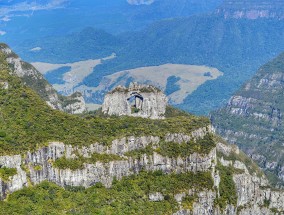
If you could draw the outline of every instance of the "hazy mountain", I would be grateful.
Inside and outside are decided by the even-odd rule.
[[[284,19],[284,1],[280,0],[229,0],[225,0],[223,4],[218,8],[217,13],[218,14],[223,16],[226,18],[237,18],[235,19],[244,18],[248,19],[269,18]]]
[[[82,0],[84,1],[69,0],[35,1],[29,0],[27,1],[1,1],[0,16],[0,39],[14,48],[19,47],[19,42],[29,39],[41,39],[48,36],[57,37],[82,30],[87,27],[92,27],[102,29],[108,32],[117,34],[121,32],[140,29],[160,19],[180,17],[186,17],[194,14],[205,13],[209,11],[213,11],[216,7],[220,5],[221,0],[204,0],[200,1],[194,0],[159,0],[150,5],[129,5],[126,0]]]

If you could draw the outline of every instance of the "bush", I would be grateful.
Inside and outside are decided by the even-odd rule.
[[[13,168],[2,167],[1,169],[0,167],[0,178],[4,181],[8,181],[10,177],[11,177],[17,174],[17,169]]]

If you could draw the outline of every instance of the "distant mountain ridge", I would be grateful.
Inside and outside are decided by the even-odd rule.
[[[232,18],[239,19],[243,18],[250,19],[267,18],[280,19],[284,19],[284,1],[282,0],[225,0],[223,4],[217,9],[217,14],[220,15],[224,16],[224,18]]]

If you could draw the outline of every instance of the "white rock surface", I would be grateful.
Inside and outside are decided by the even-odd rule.
[[[102,108],[103,113],[110,115],[115,115],[119,116],[126,115],[130,116],[148,118],[155,119],[159,119],[164,118],[165,113],[168,100],[166,96],[162,92],[156,88],[152,86],[140,85],[136,83],[133,83],[127,88],[120,86],[116,88],[111,92],[106,95],[103,103]],[[133,111],[134,106],[138,112]],[[131,102],[132,98],[135,101]]]

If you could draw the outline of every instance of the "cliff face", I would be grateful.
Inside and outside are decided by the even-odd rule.
[[[85,102],[82,95],[78,93],[73,94],[69,97],[65,97],[58,94],[54,88],[44,79],[43,75],[39,72],[31,65],[21,60],[8,46],[4,44],[0,44],[0,52],[4,54],[7,62],[9,65],[13,74],[21,78],[25,84],[31,88],[39,94],[41,98],[45,100],[48,105],[54,109],[56,109],[70,113],[80,113],[84,112],[86,108],[85,106]]]
[[[226,107],[216,112],[212,113],[212,121],[218,133],[220,134],[230,142],[237,144],[261,166],[266,170],[277,175],[280,180],[284,181],[283,145],[283,124],[284,98],[283,93],[284,87],[283,83],[284,77],[284,55],[282,55],[260,68],[256,75],[237,92],[229,101]]]
[[[80,186],[89,187],[94,185],[99,182],[103,183],[107,187],[111,187],[114,178],[120,180],[124,176],[128,176],[139,173],[142,169],[148,171],[160,170],[167,174],[174,173],[179,174],[185,172],[211,172],[214,183],[215,189],[204,190],[192,189],[179,193],[175,194],[174,199],[180,205],[180,209],[174,215],[201,215],[240,214],[244,215],[263,214],[275,214],[271,211],[277,211],[280,213],[284,211],[284,192],[273,190],[268,187],[268,183],[265,177],[257,174],[257,172],[251,172],[248,166],[239,159],[229,159],[235,154],[235,158],[239,156],[241,152],[236,146],[230,146],[220,142],[207,154],[202,154],[194,153],[185,158],[178,157],[172,158],[166,156],[162,156],[156,152],[152,154],[143,153],[138,157],[131,157],[129,153],[144,149],[150,146],[154,148],[159,144],[162,138],[154,136],[142,137],[131,137],[114,140],[108,147],[98,143],[82,148],[74,147],[55,142],[34,152],[29,152],[25,155],[5,156],[0,157],[0,163],[1,167],[14,168],[17,170],[17,174],[10,176],[8,180],[0,180],[0,195],[3,200],[8,193],[12,193],[27,186],[38,184],[45,180],[53,182],[63,187],[68,186]],[[216,203],[222,191],[221,187],[223,182],[222,175],[219,169],[220,165],[226,167],[235,169],[233,176],[237,197],[236,205],[228,204],[222,209],[219,208]],[[95,153],[100,154],[116,155],[120,157],[115,160],[106,162],[99,161],[94,163],[84,163],[83,167],[79,169],[61,169],[55,166],[55,161],[64,157],[75,160],[80,157],[89,158]],[[174,134],[169,134],[163,138],[167,141],[173,141],[178,144],[190,139],[202,138],[209,132],[213,132],[204,127],[192,133],[192,135]],[[166,197],[161,193],[158,192],[154,193],[149,193],[149,201],[162,202]],[[186,196],[194,196],[195,200],[192,205],[191,209],[184,208],[182,202]]]
[[[224,16],[226,18],[243,19],[241,18],[250,19],[266,18],[279,19],[283,19],[284,17],[284,2],[281,0],[236,0],[232,1],[230,0],[226,0],[217,10],[217,14]]]
[[[142,169],[148,171],[152,171],[161,170],[166,173],[199,172],[204,172],[215,166],[216,160],[216,150],[214,147],[207,155],[203,154],[193,153],[186,157],[172,157],[164,156],[154,151],[147,153],[142,153],[141,156],[131,156],[131,152],[138,152],[149,147],[156,149],[161,141],[172,142],[178,144],[186,141],[203,138],[207,133],[212,131],[208,128],[202,128],[195,131],[190,135],[178,134],[169,134],[162,138],[155,136],[131,137],[114,140],[110,146],[106,146],[98,143],[93,144],[88,147],[74,147],[57,142],[50,143],[47,147],[42,148],[34,152],[29,152],[24,155],[4,156],[0,157],[0,166],[4,167],[17,169],[17,174],[11,177],[9,182],[0,179],[2,187],[0,191],[0,196],[3,200],[7,194],[20,189],[28,185],[27,181],[36,184],[46,180],[53,182],[63,187],[68,185],[73,186],[80,186],[89,187],[99,182],[103,184],[107,187],[111,186],[114,177],[119,180],[123,177],[139,173]],[[109,162],[100,161],[92,163],[84,163],[83,167],[75,170],[57,168],[53,162],[61,158],[71,159],[75,161],[81,158],[91,158],[93,154],[100,155],[115,155],[116,157]]]
[[[164,118],[165,113],[167,104],[167,98],[161,91],[156,88],[151,86],[141,85],[135,83],[131,83],[128,89],[120,86],[116,88],[111,92],[106,95],[103,104],[102,109],[103,113],[110,115],[115,115],[120,116],[124,115],[138,117],[148,118],[155,119],[159,119]]]

